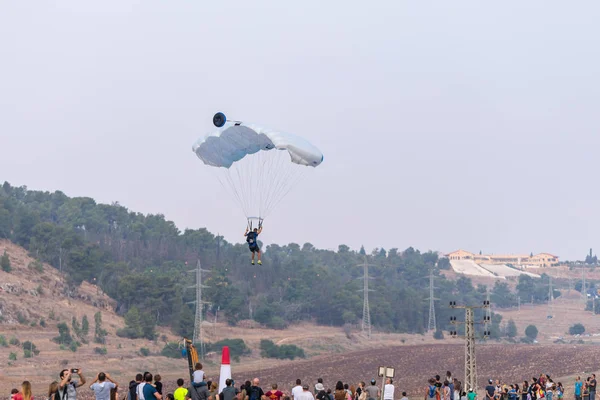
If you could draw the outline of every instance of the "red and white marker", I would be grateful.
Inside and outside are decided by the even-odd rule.
[[[226,386],[225,380],[232,378],[231,374],[230,355],[228,346],[223,346],[222,351],[222,361],[220,371],[219,384],[218,393],[221,393]]]

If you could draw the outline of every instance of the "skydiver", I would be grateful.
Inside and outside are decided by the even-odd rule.
[[[249,228],[247,226],[244,236],[246,236],[246,240],[249,246],[249,250],[252,252],[251,263],[254,266],[254,261],[255,253],[259,254],[258,255],[258,264],[262,266],[261,257],[261,251],[258,245],[257,239],[258,235],[262,232],[262,225],[258,229],[256,228],[249,232]]]

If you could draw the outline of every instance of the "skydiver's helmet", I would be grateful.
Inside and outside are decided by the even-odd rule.
[[[256,232],[259,230],[256,228],[254,228],[253,231]]]

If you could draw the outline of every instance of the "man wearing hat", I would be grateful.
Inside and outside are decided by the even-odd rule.
[[[495,396],[496,387],[493,385],[493,380],[491,379],[489,379],[488,384],[485,389],[486,393],[486,400],[493,400]]]
[[[476,400],[477,395],[476,394],[473,390],[473,388],[470,388],[468,393],[467,396],[468,400]]]
[[[316,399],[319,400],[329,400],[329,397],[324,387],[323,383],[320,382],[315,385]]]
[[[381,394],[380,390],[376,385],[376,380],[372,379],[369,386],[366,387],[365,390],[367,393],[367,400],[375,400],[379,399]]]

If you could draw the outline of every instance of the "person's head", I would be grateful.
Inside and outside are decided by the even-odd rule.
[[[64,369],[60,372],[59,376],[61,380],[66,376],[68,375],[69,376],[68,381],[71,381],[70,370],[68,369]]]
[[[402,392],[402,396],[405,397],[407,396],[407,393],[406,392]]]
[[[328,394],[332,394],[332,392],[331,388],[328,388],[326,392]]]
[[[161,376],[160,374],[156,374],[154,377],[155,382],[160,382],[161,380]]]
[[[153,375],[149,372],[146,372],[144,376],[145,383],[146,382],[147,382],[151,383],[153,379]]]
[[[303,391],[308,391],[309,389],[309,385],[307,384],[305,384],[303,386],[302,385]]]
[[[253,231],[256,232],[259,230],[256,228],[254,228]]]
[[[370,383],[372,384],[370,385],[375,385],[376,384],[376,380],[374,379],[372,379]]]
[[[301,379],[296,379],[296,385],[301,385]]]
[[[349,389],[349,386],[346,382],[344,385],[344,389],[347,390]]]
[[[106,374],[104,372],[100,372],[98,375],[98,378],[99,382],[104,382],[106,379]]]
[[[444,386],[448,386],[449,384],[448,380],[445,380],[443,383]]]
[[[143,380],[143,375],[139,373],[137,375],[136,373],[135,381],[138,382],[142,382]]]
[[[277,390],[278,386],[277,383],[273,383],[271,386],[273,390]]]
[[[53,394],[57,392],[58,392],[58,383],[57,381],[53,381],[48,388],[48,397],[52,397]],[[12,389],[15,390],[17,389]]]
[[[226,386],[228,386],[228,387],[232,385],[233,382],[232,379],[228,378],[225,382]]]
[[[178,387],[182,387],[184,384],[184,379],[180,378],[178,380],[177,378],[177,383]]]
[[[31,385],[32,384],[28,381],[23,381],[22,386],[22,391],[23,399],[26,400],[30,400],[32,396]]]
[[[350,388],[349,389],[353,395],[356,391],[356,387],[354,385],[350,385]]]
[[[252,386],[256,386],[258,387],[260,383],[259,378],[254,378],[252,384],[254,385]]]
[[[361,381],[359,385],[360,385],[361,388],[364,388],[366,385],[367,384],[363,381]]]
[[[166,397],[167,399],[168,400],[174,400],[174,395],[172,393],[168,393]]]
[[[440,380],[440,375],[435,375],[435,380],[438,381]]]
[[[562,387],[562,383],[560,382],[557,383],[558,387]]]
[[[392,384],[392,378],[388,378],[390,377],[386,378],[386,384]]]
[[[201,370],[203,366],[201,366],[203,365],[199,362],[195,364],[195,370]]]
[[[344,390],[344,386],[342,382],[343,381],[338,381],[336,384],[336,385],[335,389],[338,390]]]
[[[451,377],[451,371],[447,371],[446,374],[447,377]]]
[[[430,378],[428,381],[428,382],[430,385],[434,385],[436,381],[435,380],[434,378]]]
[[[317,383],[321,383],[322,385],[323,381],[323,378],[318,378],[317,381]]]

